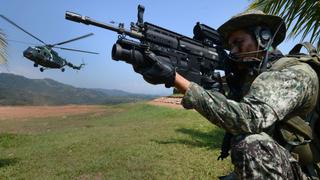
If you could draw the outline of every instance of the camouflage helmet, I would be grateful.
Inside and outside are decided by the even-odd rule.
[[[224,47],[229,50],[230,48],[227,41],[231,33],[237,30],[241,29],[245,29],[249,27],[262,26],[269,27],[273,35],[275,33],[279,27],[279,29],[277,33],[274,38],[272,45],[275,47],[283,41],[286,35],[286,27],[284,22],[282,18],[278,16],[272,15],[268,15],[259,10],[249,10],[234,16],[218,28],[218,31],[222,36],[224,40]]]

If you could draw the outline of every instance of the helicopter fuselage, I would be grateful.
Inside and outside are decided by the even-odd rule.
[[[40,65],[44,67],[53,68],[61,68],[66,65],[66,60],[58,56],[58,54],[54,51],[53,50],[43,46],[37,46],[33,47],[29,47],[23,52],[23,56],[32,61],[36,64],[34,65]]]

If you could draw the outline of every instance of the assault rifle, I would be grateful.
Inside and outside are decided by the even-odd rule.
[[[138,7],[138,19],[136,23],[131,22],[130,30],[125,29],[123,23],[119,23],[118,27],[99,22],[89,17],[72,12],[66,12],[65,19],[88,25],[91,25],[117,32],[119,35],[117,40],[112,49],[112,59],[117,61],[121,60],[126,62],[135,66],[147,66],[148,62],[143,55],[145,51],[151,51],[156,55],[160,61],[165,61],[170,63],[175,67],[177,72],[187,79],[200,85],[207,89],[211,89],[214,82],[212,79],[214,74],[214,70],[217,69],[223,70],[224,61],[228,57],[225,51],[222,47],[221,38],[216,30],[198,22],[193,28],[194,37],[190,38],[177,33],[144,21],[143,20],[144,6],[140,5]],[[139,41],[126,38],[128,36]]]

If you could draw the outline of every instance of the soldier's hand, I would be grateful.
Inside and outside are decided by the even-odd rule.
[[[228,157],[229,155],[229,153],[227,152],[220,152],[220,156],[216,159],[218,160],[222,160],[221,161]]]
[[[225,91],[224,91],[222,78],[219,72],[214,72],[213,78],[215,82],[212,87],[213,87],[214,90],[219,92],[223,94],[225,94]]]
[[[201,80],[201,87],[202,85],[205,89],[219,92],[223,94],[225,93],[223,88],[223,84],[221,76],[219,72],[213,72],[215,73],[211,76],[213,77],[203,77]]]
[[[134,70],[138,73],[142,75],[145,80],[149,83],[154,84],[165,84],[165,87],[169,88],[174,86],[175,76],[175,68],[173,67],[168,59],[163,58],[156,56],[153,52],[147,51],[148,52],[144,52],[144,54],[145,58],[149,61],[149,65],[147,66],[133,66]]]

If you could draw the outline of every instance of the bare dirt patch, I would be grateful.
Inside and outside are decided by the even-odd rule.
[[[161,97],[148,102],[148,103],[152,105],[163,106],[167,107],[174,108],[182,109],[184,107],[181,104],[182,97],[178,96],[177,97],[173,96],[169,96],[167,97]]]
[[[114,108],[110,108],[106,106],[92,105],[67,105],[65,106],[0,106],[0,133],[25,133],[30,134],[47,132],[63,130],[65,129],[78,127],[81,128],[90,128],[96,126],[91,121],[103,116],[104,117],[109,115],[115,113],[121,112],[121,109]]]
[[[36,118],[53,117],[60,116],[64,116],[75,115],[91,113],[102,113],[108,110],[104,106],[92,105],[67,105],[65,106],[0,106],[0,120],[11,119],[15,119]]]

